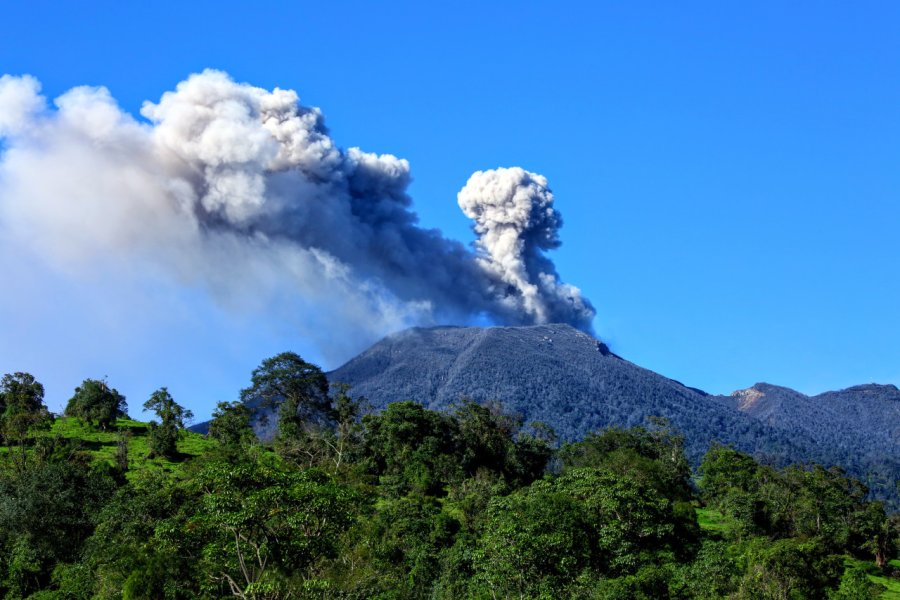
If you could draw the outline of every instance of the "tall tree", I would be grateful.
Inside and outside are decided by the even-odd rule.
[[[241,401],[250,408],[278,409],[278,422],[277,447],[282,454],[296,459],[309,455],[309,432],[331,423],[335,416],[328,393],[329,388],[327,379],[319,367],[305,361],[298,355],[292,352],[284,352],[264,360],[251,376],[251,386],[241,391]]]
[[[151,456],[174,457],[177,453],[177,439],[186,422],[193,418],[193,413],[176,403],[166,387],[162,387],[153,393],[143,406],[145,411],[150,410],[154,411],[159,418],[160,422],[150,421],[150,440]]]
[[[219,402],[212,415],[208,435],[219,442],[225,448],[235,448],[254,439],[254,435],[251,426],[251,411],[246,405],[240,402]]]
[[[69,401],[65,410],[65,415],[76,417],[103,430],[107,429],[114,423],[117,418],[126,417],[127,405],[125,397],[114,388],[110,387],[105,379],[101,380],[85,379],[81,386],[77,387],[73,396]]]
[[[25,444],[29,434],[34,428],[49,421],[51,416],[43,402],[44,388],[30,373],[17,372],[13,374],[5,374],[0,382],[0,434],[7,445],[15,443],[21,447],[20,458],[24,462],[26,454],[25,449]]]

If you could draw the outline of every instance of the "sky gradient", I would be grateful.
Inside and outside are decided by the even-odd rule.
[[[0,74],[34,75],[50,99],[77,85],[103,85],[133,115],[191,74],[212,67],[258,87],[296,89],[304,105],[320,107],[337,144],[409,159],[413,180],[410,192],[421,223],[467,244],[475,238],[455,198],[473,171],[515,165],[546,176],[563,220],[562,247],[550,253],[564,281],[577,285],[596,307],[595,331],[614,351],[633,362],[712,393],[727,393],[762,380],[812,393],[863,383],[900,383],[900,276],[895,235],[900,214],[900,7],[892,3],[763,2],[734,8],[717,3],[490,3],[455,3],[444,8],[413,3],[269,3],[264,8],[217,3],[93,3],[87,8],[40,2],[5,3],[0,26]],[[166,384],[177,400],[205,418],[218,400],[233,400],[261,359],[289,348],[329,369],[351,356],[354,340],[329,353],[301,336],[284,312],[241,303],[225,307],[200,290],[142,270],[110,290],[100,275],[94,281],[49,268],[25,248],[0,256],[0,371],[29,371],[46,384],[48,405],[59,410],[83,378],[104,376],[128,398],[133,414],[154,389]]]

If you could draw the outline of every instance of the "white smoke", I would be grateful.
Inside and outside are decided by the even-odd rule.
[[[516,167],[475,172],[458,195],[458,202],[465,215],[474,221],[473,229],[480,236],[475,245],[481,252],[476,259],[485,271],[492,275],[491,279],[506,285],[506,293],[498,296],[511,310],[524,312],[534,322],[543,323],[558,320],[560,315],[567,315],[565,321],[589,329],[594,310],[577,288],[560,282],[553,263],[543,255],[543,251],[559,247],[558,231],[562,224],[561,216],[553,207],[553,196],[543,176]]]
[[[545,178],[516,168],[475,173],[458,197],[478,236],[475,252],[435,231],[419,227],[406,191],[410,181],[409,163],[396,157],[339,148],[328,134],[321,111],[300,105],[296,92],[278,89],[271,91],[235,82],[224,73],[210,70],[189,77],[155,103],[144,103],[141,122],[122,110],[105,88],[78,87],[64,93],[49,107],[35,78],[3,76],[0,81],[0,232],[5,248],[18,245],[40,253],[51,264],[77,274],[104,265],[166,273],[169,278],[210,291],[223,305],[263,309],[276,302],[289,311],[309,311],[306,333],[316,331],[323,314],[344,331],[369,339],[405,325],[486,317],[497,323],[567,322],[589,331],[595,311],[575,287],[561,283],[552,262],[542,253],[559,245],[557,231],[561,223]]]

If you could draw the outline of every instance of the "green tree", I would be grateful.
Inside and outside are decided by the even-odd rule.
[[[284,598],[312,578],[311,568],[319,559],[335,556],[339,536],[351,523],[354,512],[354,495],[323,472],[315,469],[302,472],[286,471],[267,464],[214,462],[205,467],[195,479],[202,496],[200,510],[192,522],[206,538],[201,568],[215,585],[209,592],[215,595],[226,594],[245,599]]]
[[[409,598],[433,598],[432,589],[440,571],[443,554],[453,543],[460,524],[442,509],[440,502],[434,498],[412,494],[399,498],[380,499],[377,511],[358,520],[357,525],[349,531],[347,537],[355,542],[347,551],[347,557],[354,561],[352,573],[345,566],[343,579],[347,581],[346,590],[352,597]]]
[[[772,519],[766,512],[767,507],[759,491],[760,482],[765,480],[760,477],[760,467],[752,457],[724,445],[714,444],[705,455],[699,467],[700,478],[698,482],[704,501],[719,510],[728,517],[731,524],[731,534],[742,539],[765,532]],[[770,470],[766,472],[777,487],[782,485],[780,475]]]
[[[153,393],[149,399],[144,403],[144,411],[151,410],[159,417],[160,422],[150,421],[150,436],[149,443],[152,456],[175,457],[177,453],[177,442],[186,422],[193,418],[193,413],[176,403],[166,388],[162,387]]]
[[[93,575],[92,593],[78,597],[91,597],[100,600],[158,600],[177,600],[198,597],[200,590],[197,564],[203,541],[202,537],[191,534],[192,530],[185,523],[198,512],[199,494],[163,471],[138,471],[129,484],[122,487],[98,515],[95,533],[87,540],[83,553],[83,563]]]
[[[254,440],[255,436],[251,426],[251,410],[241,402],[219,402],[212,415],[208,435],[220,443],[223,447],[230,448],[239,447]]]
[[[567,494],[557,490],[549,483],[540,481],[511,495],[492,499],[488,508],[488,517],[483,536],[479,539],[475,553],[476,574],[472,581],[471,597],[517,598],[556,598],[567,597],[566,589],[592,562],[592,528],[588,517],[580,503]]]
[[[511,470],[509,464],[513,458],[514,450],[513,437],[521,425],[521,419],[503,413],[498,406],[481,406],[470,400],[466,400],[455,412],[454,416],[458,425],[457,433],[459,446],[461,450],[461,461],[463,469],[467,475],[475,475],[481,468],[498,473],[504,473]]]
[[[14,443],[20,446],[20,460],[23,467],[26,456],[26,441],[31,431],[36,428],[49,423],[51,417],[46,407],[43,403],[44,387],[29,373],[17,372],[13,374],[5,374],[0,382],[0,435],[7,446]]]
[[[7,598],[23,598],[32,593],[50,586],[52,573],[57,565],[77,561],[84,541],[93,531],[96,516],[115,488],[114,480],[102,468],[94,468],[77,461],[35,462],[23,471],[0,479],[0,588],[7,588]]]
[[[700,477],[699,485],[707,500],[714,504],[726,496],[730,489],[736,489],[747,492],[755,488],[756,476],[758,465],[750,456],[723,445],[714,444],[705,455],[699,468]]]
[[[747,564],[745,574],[739,584],[738,591],[733,597],[742,600],[775,600],[801,598],[823,598],[839,584],[843,570],[841,557],[833,554],[818,540],[803,540],[792,538],[772,541],[762,536],[751,541],[744,550],[744,559]]]
[[[327,379],[319,367],[305,361],[298,355],[292,352],[284,352],[265,360],[252,373],[251,386],[241,391],[241,402],[251,408],[274,409],[278,411],[278,432],[276,438],[276,447],[282,455],[299,461],[315,462],[321,448],[310,446],[310,432],[329,425],[335,419],[328,393],[329,388]]]
[[[651,418],[652,429],[637,427],[626,429],[610,428],[601,432],[588,434],[583,441],[565,445],[558,453],[564,469],[587,467],[601,468],[642,480],[667,497],[686,501],[692,497],[690,467],[684,451],[684,439],[674,432],[665,419]]]
[[[892,525],[891,519],[886,515],[883,503],[878,500],[861,505],[854,515],[854,527],[851,535],[857,540],[857,549],[874,557],[876,566],[880,569],[885,569],[889,561],[897,555],[897,532]]]
[[[661,555],[679,552],[696,544],[698,535],[695,513],[678,510],[679,506],[637,477],[611,472],[606,469],[571,469],[557,480],[556,489],[574,499],[583,508],[591,526],[596,550],[595,564],[605,574],[613,576],[633,574],[645,562],[658,562]]]
[[[828,596],[828,600],[873,600],[881,596],[888,589],[880,584],[870,581],[865,572],[859,569],[851,568],[846,570],[840,584],[839,588],[835,591],[829,592]]]
[[[103,430],[107,430],[118,418],[126,417],[127,405],[125,397],[119,393],[116,389],[109,386],[106,380],[85,379],[81,386],[77,387],[73,396],[68,402],[65,411],[65,415],[76,417],[87,423],[98,427]]]
[[[334,472],[340,471],[349,461],[360,455],[363,445],[363,434],[362,417],[368,406],[365,398],[353,398],[349,393],[350,388],[348,384],[338,383],[332,387],[337,390],[332,399],[332,413],[334,420],[334,427],[330,429],[324,429],[321,434],[321,440],[328,449],[327,453]]]
[[[365,431],[365,454],[370,471],[378,477],[383,490],[390,495],[398,496],[413,492],[425,495],[443,496],[448,484],[462,479],[458,425],[453,417],[426,409],[416,402],[405,401],[390,404],[380,415],[367,415],[363,420]]]
[[[731,547],[725,542],[710,540],[706,540],[694,560],[683,567],[681,571],[687,596],[701,600],[715,600],[727,597],[736,590],[741,572]]]

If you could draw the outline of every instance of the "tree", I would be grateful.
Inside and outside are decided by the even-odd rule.
[[[315,469],[299,472],[279,470],[265,464],[212,462],[195,477],[203,496],[199,512],[193,520],[198,532],[209,540],[203,551],[201,567],[218,588],[210,591],[217,597],[228,594],[247,600],[290,597],[290,589],[297,587],[292,579],[305,580],[316,560],[335,555],[339,535],[351,524],[355,495],[322,472]]]
[[[865,572],[857,568],[849,568],[844,574],[838,589],[828,593],[828,600],[872,600],[881,596],[888,589],[880,584],[870,581]]]
[[[559,453],[564,469],[587,467],[603,468],[624,475],[641,478],[643,482],[653,486],[660,493],[668,497],[685,501],[691,498],[690,467],[684,451],[684,442],[682,437],[674,432],[665,418],[649,417],[652,429],[637,426],[628,429],[610,428],[601,432],[588,434],[582,441],[565,445]]]
[[[400,496],[410,492],[438,496],[444,495],[448,484],[462,479],[461,456],[457,421],[451,416],[426,409],[416,402],[404,401],[390,404],[380,415],[367,415],[363,420],[365,431],[365,453],[370,471],[379,478],[382,489],[389,494]]]
[[[197,512],[199,497],[162,470],[136,471],[130,482],[119,489],[115,495],[96,516],[97,526],[93,534],[85,543],[82,562],[94,575],[93,593],[60,597],[67,598],[83,598],[137,600],[179,600],[199,597],[197,558],[202,548],[202,539],[189,533],[185,522]]]
[[[567,598],[566,587],[592,564],[592,528],[584,508],[572,497],[557,490],[550,483],[539,481],[508,496],[496,497],[490,501],[486,526],[475,550],[475,575],[472,579],[470,597],[519,598]]]
[[[474,475],[480,468],[500,473],[508,472],[508,463],[513,457],[513,437],[521,425],[521,419],[503,413],[499,406],[482,406],[467,398],[456,410],[454,416],[458,424],[458,443],[462,454],[461,465],[467,475]]]
[[[21,449],[21,458],[24,463],[25,457],[25,443],[29,433],[36,427],[46,423],[51,419],[50,415],[43,403],[44,388],[30,373],[17,372],[13,374],[5,374],[0,382],[0,434],[6,444],[17,443]]]
[[[180,432],[184,428],[185,422],[193,418],[193,413],[176,403],[166,388],[162,387],[153,393],[149,399],[144,403],[144,411],[153,410],[162,422],[150,421],[150,442],[151,456],[173,457],[177,455],[177,442]]]
[[[24,598],[37,591],[48,587],[52,573],[57,565],[73,562],[78,559],[83,542],[92,532],[96,515],[115,489],[114,481],[101,469],[93,468],[76,461],[35,462],[14,477],[0,477],[0,590],[10,590],[5,598]]]
[[[279,411],[276,445],[281,453],[295,458],[304,453],[303,447],[308,441],[308,431],[328,425],[334,418],[328,391],[328,380],[318,366],[306,362],[298,355],[292,352],[285,352],[264,360],[251,376],[251,386],[241,391],[241,401],[250,408],[273,409]]]
[[[740,582],[738,592],[731,597],[741,600],[809,598],[825,598],[829,589],[839,586],[843,570],[842,559],[839,555],[830,554],[825,546],[817,539],[803,540],[792,538],[772,541],[764,537],[758,537],[751,541],[745,549],[743,558],[747,563],[746,573]]]
[[[208,435],[219,442],[224,447],[233,449],[251,441],[255,438],[251,425],[251,411],[246,405],[240,402],[219,402],[212,415]]]
[[[442,508],[440,502],[434,498],[413,494],[405,497],[380,499],[377,512],[357,520],[356,526],[348,532],[347,537],[354,544],[344,552],[350,559],[340,561],[356,571],[350,574],[345,566],[344,577],[350,584],[346,590],[348,598],[436,598],[432,588],[441,571],[442,555],[452,546],[460,524]]]
[[[750,456],[723,445],[714,444],[705,455],[699,468],[700,476],[699,485],[707,501],[714,503],[721,501],[733,488],[747,493],[755,489],[756,478],[758,465]]]
[[[332,401],[335,424],[334,430],[325,430],[321,438],[328,450],[329,462],[334,465],[334,470],[338,472],[351,456],[360,453],[363,443],[362,415],[368,408],[367,400],[363,398],[354,398],[349,395],[350,385],[341,383],[332,386],[337,389]]]
[[[871,554],[874,558],[876,566],[880,569],[885,569],[890,559],[896,556],[897,549],[894,537],[896,533],[893,529],[891,521],[885,513],[883,503],[879,501],[872,501],[864,504],[859,508],[855,516],[855,536],[861,538],[859,543],[860,549]]]
[[[118,418],[126,417],[127,405],[125,397],[114,388],[110,388],[106,380],[85,379],[81,385],[75,389],[75,393],[68,403],[65,410],[65,415],[76,417],[87,423],[105,430]]]
[[[578,502],[592,528],[597,553],[595,563],[603,573],[615,576],[635,573],[642,564],[659,561],[655,558],[661,554],[679,551],[696,543],[696,525],[693,529],[689,526],[697,520],[692,510],[687,514],[677,510],[671,499],[661,494],[638,475],[621,474],[598,468],[579,468],[568,471],[556,481],[556,489]]]

